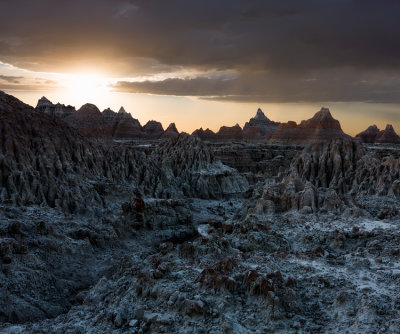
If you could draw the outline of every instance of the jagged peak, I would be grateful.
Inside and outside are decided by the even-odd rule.
[[[42,96],[39,100],[39,101],[46,102],[50,102],[50,100],[44,96]]]
[[[392,125],[391,124],[387,124],[385,130],[383,131],[389,131],[394,132],[394,129]]]
[[[121,106],[118,112],[120,114],[127,113],[124,108],[125,107]]]
[[[53,105],[53,103],[48,99],[44,96],[42,96],[38,101],[37,106],[44,106]]]
[[[330,108],[321,107],[320,111],[319,111],[314,115],[312,119],[315,120],[321,120],[319,121],[326,120],[333,120],[333,118],[329,109]]]
[[[269,121],[268,117],[266,117],[262,110],[260,109],[262,108],[258,108],[258,109],[254,118],[254,119],[259,120],[265,120]]]
[[[167,132],[174,132],[178,133],[178,131],[176,127],[175,123],[170,123],[166,130],[164,131]]]

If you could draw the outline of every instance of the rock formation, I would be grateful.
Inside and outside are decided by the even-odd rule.
[[[153,120],[149,120],[143,127],[143,130],[145,134],[145,137],[149,139],[157,139],[161,137],[161,136],[164,132],[164,130],[161,123]]]
[[[70,105],[66,106],[63,104],[59,104],[61,103],[54,104],[45,97],[43,96],[40,100],[39,98],[36,108],[37,111],[42,112],[51,116],[59,117],[60,118],[64,118],[76,112],[76,111],[75,107],[71,106]]]
[[[215,133],[211,130],[208,128],[205,130],[202,129],[204,128],[201,128],[194,131],[193,131],[192,135],[199,138],[203,140],[211,140],[215,138]]]
[[[140,123],[137,119],[134,119],[130,113],[128,113],[121,107],[116,118],[115,123],[112,134],[115,139],[131,139],[142,138],[144,134],[142,127]]]
[[[111,139],[111,133],[101,113],[98,108],[94,105],[89,103],[82,106],[77,112],[72,114],[68,116],[64,119],[70,126],[78,130],[82,135],[93,138],[107,139]]]
[[[280,184],[265,187],[263,198],[268,201],[272,201],[271,205],[280,210],[294,209],[299,210],[306,206],[311,208],[312,212],[319,210],[342,212],[347,203],[350,207],[357,206],[355,202],[349,201],[349,195],[355,200],[363,196],[376,195],[400,198],[399,186],[400,176],[400,158],[389,157],[382,162],[376,154],[366,152],[359,142],[347,139],[339,139],[326,143],[317,143],[307,146],[300,155],[292,161],[290,172]],[[376,210],[377,208],[370,207],[366,210]]]
[[[380,131],[376,125],[371,125],[373,126],[370,126],[364,131],[356,135],[356,138],[360,139],[362,142],[367,143],[374,143],[378,134]]]
[[[394,130],[392,125],[388,124],[387,123],[385,130],[380,130],[375,139],[375,142],[380,143],[400,143],[400,138]]]
[[[173,138],[178,136],[179,134],[179,133],[176,127],[175,123],[171,123],[167,128],[164,133],[163,133],[161,137],[164,138]]]
[[[108,108],[104,110],[103,109],[102,115],[107,126],[111,133],[115,132],[114,131],[114,127],[117,115],[117,113],[112,110],[113,109]]]
[[[343,132],[339,122],[333,118],[328,108],[321,108],[321,110],[315,114],[310,120],[303,120],[298,126],[295,122],[291,122],[280,124],[272,136],[272,141],[293,142],[299,142],[326,141],[338,138],[351,138]]]
[[[0,92],[0,333],[228,333],[309,332],[399,333],[400,323],[397,308],[399,297],[397,264],[399,255],[400,148],[397,144],[368,146],[347,137],[312,143],[306,146],[262,141],[203,141],[194,135],[181,134],[165,140],[150,140],[143,144],[93,139],[87,129],[75,128],[60,119],[35,110],[11,96]],[[77,112],[83,122],[98,121],[99,112],[94,105],[86,105]],[[101,118],[105,125],[118,114],[106,109]],[[317,119],[308,129],[312,132],[327,120]],[[329,129],[337,128],[337,124],[328,119]],[[290,123],[285,127],[297,129],[298,125]]]
[[[269,138],[275,131],[279,123],[269,120],[264,114],[260,108],[259,108],[256,113],[255,117],[251,118],[249,122],[246,123],[243,129],[243,136],[248,139],[254,139]]]
[[[242,129],[239,125],[240,124],[236,124],[235,126],[230,127],[226,126],[222,126],[217,133],[215,137],[219,140],[239,140],[243,138],[243,134]]]
[[[102,114],[107,126],[109,129],[114,139],[123,139],[127,140],[132,139],[137,139],[144,138],[144,134],[143,129],[139,121],[133,118],[131,114],[125,111],[125,110],[122,106],[118,113],[115,112],[109,108],[104,110]]]

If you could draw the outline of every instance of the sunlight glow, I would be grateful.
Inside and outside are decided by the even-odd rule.
[[[109,90],[108,86],[109,84],[108,80],[99,76],[90,74],[81,74],[77,75],[70,75],[64,79],[61,83],[66,89],[66,93],[70,96],[72,96],[76,99],[80,100],[95,101],[101,99],[106,94],[108,94]]]

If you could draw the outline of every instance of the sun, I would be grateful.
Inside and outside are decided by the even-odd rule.
[[[107,79],[97,75],[91,74],[74,74],[66,77],[63,84],[65,86],[66,92],[69,96],[73,97],[74,100],[76,100],[88,102],[92,102],[104,97],[105,94],[109,92],[108,83]]]

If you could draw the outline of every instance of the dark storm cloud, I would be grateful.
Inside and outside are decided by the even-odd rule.
[[[367,98],[371,100],[387,98],[396,99],[398,84],[392,77],[400,77],[400,2],[392,0],[304,0],[273,1],[263,0],[205,0],[201,1],[175,0],[90,0],[86,1],[68,0],[53,1],[47,0],[3,0],[0,15],[0,60],[25,68],[40,70],[56,70],[94,64],[122,76],[144,75],[181,70],[236,70],[240,76],[228,83],[221,80],[198,78],[185,83],[178,80],[169,80],[156,84],[151,83],[133,84],[121,83],[116,86],[120,90],[145,90],[161,94],[183,94],[191,88],[191,95],[236,96],[242,98],[261,95],[265,98],[287,99],[314,100],[325,96],[339,100]],[[326,75],[349,68],[348,74],[342,77],[349,82],[337,82]],[[379,76],[382,81],[361,85],[357,80],[364,75],[373,78]],[[330,82],[317,80],[318,84],[308,80],[311,76],[323,77]],[[256,82],[245,84],[250,77],[256,77]],[[271,77],[279,80],[276,88],[271,81]],[[353,98],[345,88],[355,90]],[[294,87],[301,83],[305,87]]]
[[[279,71],[247,73],[231,80],[217,78],[169,79],[158,81],[128,82],[121,81],[111,87],[117,91],[123,92],[186,96],[197,96],[213,100],[245,102],[285,102],[338,101],[347,102],[351,101],[400,103],[400,77],[396,77],[386,71],[382,71],[371,74],[359,73],[354,70],[348,68],[340,70],[327,70],[310,72],[295,76],[289,71]]]

